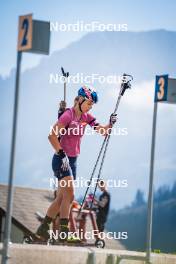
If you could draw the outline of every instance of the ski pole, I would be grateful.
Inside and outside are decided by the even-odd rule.
[[[115,114],[116,114],[120,103],[121,98],[124,94],[126,90],[127,89],[131,88],[131,84],[130,83],[133,79],[133,77],[131,75],[123,74],[123,77],[120,91],[115,108],[114,113]],[[97,188],[98,184],[101,174],[104,163],[105,158],[109,143],[110,140],[111,132],[110,132],[107,137],[107,138],[103,155],[102,160],[101,162],[99,171],[96,184],[93,195],[90,208],[92,209],[93,203],[93,202]],[[129,77],[130,79],[128,80],[125,78]],[[112,126],[113,128],[113,125]],[[112,129],[111,130],[112,132]]]
[[[69,72],[65,72],[63,67],[61,67],[62,74],[64,77],[64,100],[66,103],[66,89],[67,79],[69,76]]]
[[[64,77],[64,96],[63,101],[60,101],[58,112],[58,120],[59,118],[65,110],[66,108],[66,89],[67,79],[69,75],[69,72],[65,72],[62,66],[61,68],[62,74]]]
[[[108,147],[110,135],[106,135],[102,145],[97,159],[91,175],[89,183],[87,188],[82,202],[81,205],[78,215],[78,217],[81,211],[87,195],[89,189],[94,175],[96,169],[102,153],[105,145],[105,150],[102,161],[103,161],[102,163],[101,161],[102,167],[101,165],[99,173],[101,176],[101,171],[102,169],[105,157],[107,148]],[[133,78],[132,76],[124,73],[123,76],[120,92],[117,100],[115,108],[114,113],[116,113],[120,102],[121,97],[124,95],[125,90],[131,87],[130,83]],[[128,77],[130,78],[127,82],[126,78]],[[96,189],[97,187],[98,181],[96,184]],[[96,191],[95,189],[94,193]],[[92,201],[93,203],[93,198]]]
[[[98,155],[98,157],[95,164],[92,172],[91,175],[88,186],[87,187],[85,194],[82,201],[81,206],[79,210],[78,217],[81,211],[87,195],[89,189],[94,175],[99,161],[104,147],[107,139],[107,135],[104,140]]]

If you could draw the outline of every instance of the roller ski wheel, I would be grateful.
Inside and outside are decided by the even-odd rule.
[[[101,239],[97,239],[95,243],[95,246],[98,248],[104,248],[105,246],[105,241]]]
[[[32,236],[28,235],[30,236],[25,235],[27,236],[24,236],[23,240],[23,244],[32,244],[33,243],[33,239]]]

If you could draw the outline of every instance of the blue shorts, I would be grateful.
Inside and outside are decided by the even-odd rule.
[[[54,174],[58,179],[59,180],[60,180],[65,177],[68,176],[73,176],[74,180],[76,179],[77,160],[77,157],[67,157],[69,158],[69,162],[70,166],[68,170],[64,171],[61,167],[62,163],[62,161],[59,155],[54,154],[52,161],[52,167]]]

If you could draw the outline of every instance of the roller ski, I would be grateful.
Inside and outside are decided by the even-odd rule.
[[[25,236],[23,240],[23,243],[26,244],[42,244],[47,245],[49,244],[49,240],[50,236],[49,235],[50,223],[43,221],[37,230],[38,231],[34,234],[28,235],[30,236]]]
[[[49,244],[52,245],[59,245],[57,246],[62,245],[67,246],[84,247],[91,247],[104,248],[105,246],[105,241],[102,239],[97,239],[95,242],[89,243],[83,240],[78,239],[80,238],[71,237],[69,238],[68,239],[64,241],[60,240],[55,240],[53,239],[49,241]]]

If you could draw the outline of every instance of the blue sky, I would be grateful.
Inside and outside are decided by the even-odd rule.
[[[77,0],[73,1],[67,0],[66,2],[57,0],[49,1],[48,0],[44,1],[40,0],[36,1],[32,0],[30,1],[18,0],[11,1],[7,0],[0,3],[0,15],[1,19],[0,30],[1,34],[0,49],[0,75],[4,76],[8,75],[11,69],[15,67],[16,63],[16,50],[17,36],[18,16],[24,14],[33,13],[34,19],[50,21],[57,21],[60,23],[75,23],[78,21],[83,21],[86,23],[93,21],[99,21],[103,23],[123,23],[128,24],[128,30],[133,31],[138,31],[158,29],[160,28],[175,31],[176,26],[175,13],[176,3],[171,0],[166,1],[152,0],[147,1],[143,0],[113,1],[97,0],[83,1]],[[60,49],[83,36],[87,32],[52,32],[51,41],[51,53],[56,50]],[[40,55],[25,54],[23,61],[22,70],[32,67],[38,63],[41,57]]]

